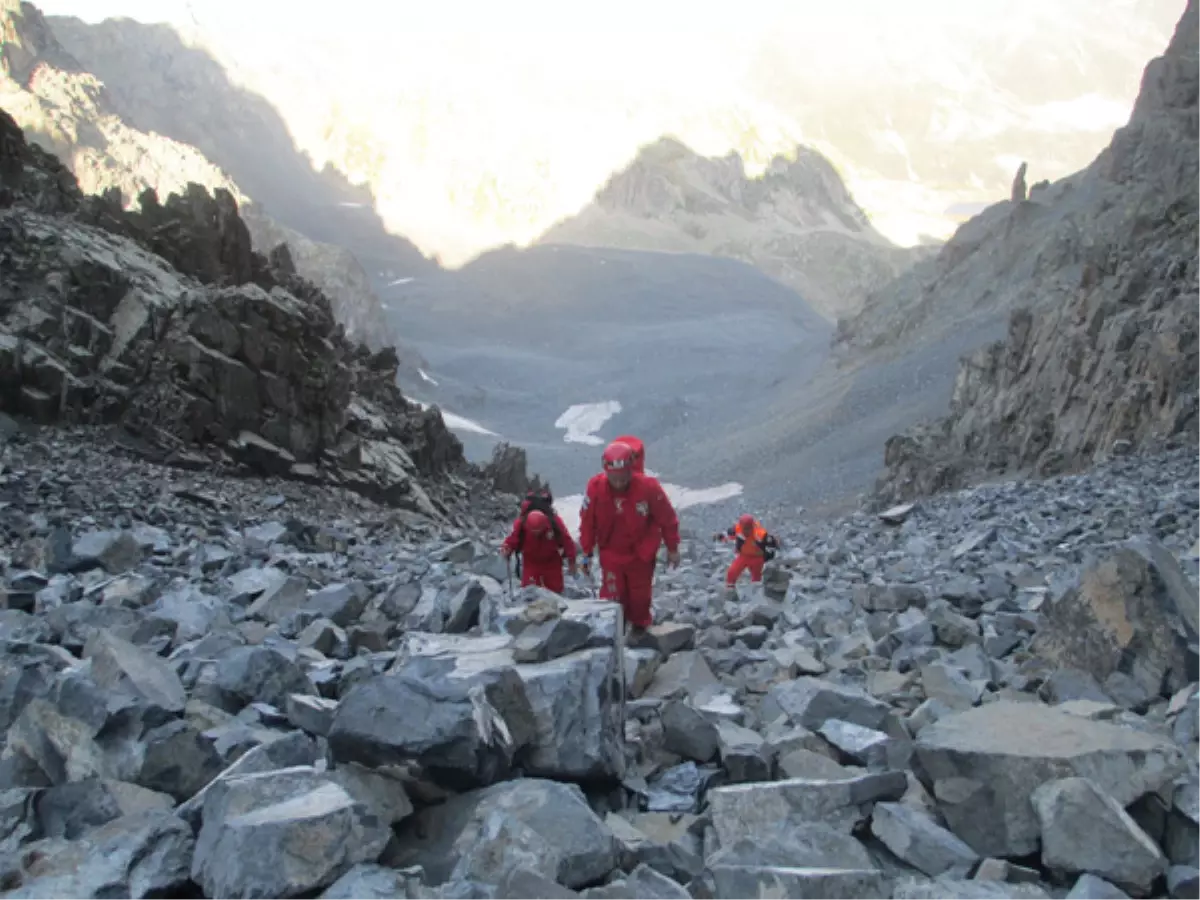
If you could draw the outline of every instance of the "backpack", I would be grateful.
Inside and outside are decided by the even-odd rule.
[[[767,533],[762,540],[755,541],[763,555],[764,562],[770,562],[776,557],[779,546],[778,540],[772,535]],[[735,550],[740,553],[746,539],[734,527],[729,530],[730,535],[736,537]]]
[[[561,536],[555,512],[553,506],[553,497],[549,488],[536,488],[527,491],[525,498],[521,505],[520,524],[514,556],[516,556],[516,573],[519,577],[521,573],[521,556],[525,532],[525,522],[529,513],[535,510],[542,512],[547,516],[550,522],[555,543],[561,543]]]

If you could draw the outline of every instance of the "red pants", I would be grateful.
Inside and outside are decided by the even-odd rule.
[[[525,563],[522,568],[521,588],[531,585],[538,585],[556,593],[562,594],[564,587],[564,578],[561,560],[554,563],[541,565]]]
[[[624,611],[625,617],[633,626],[644,628],[651,626],[653,622],[651,610],[654,563],[645,563],[639,559],[620,564],[620,568],[604,569],[599,598],[614,600],[620,603]]]
[[[726,582],[728,586],[733,586],[740,576],[747,568],[750,570],[752,583],[758,583],[762,581],[765,562],[764,557],[752,557],[739,554],[735,558],[727,571]]]

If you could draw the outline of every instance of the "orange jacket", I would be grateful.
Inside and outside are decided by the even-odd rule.
[[[767,557],[769,552],[779,548],[778,540],[772,535],[756,520],[751,535],[744,534],[738,524],[731,527],[720,538],[723,542],[735,541],[737,552],[741,555],[752,558]]]

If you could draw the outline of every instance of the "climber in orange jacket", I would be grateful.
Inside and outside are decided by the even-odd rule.
[[[601,598],[615,600],[620,603],[635,635],[654,623],[651,608],[655,557],[660,540],[666,542],[669,564],[673,568],[680,563],[678,517],[665,492],[657,481],[634,471],[634,452],[626,443],[613,442],[602,452],[603,471],[589,480],[581,509],[580,544],[584,572],[590,571],[590,559],[594,549],[598,550],[602,576]]]
[[[746,569],[750,569],[751,583],[762,583],[764,564],[773,558],[779,546],[778,540],[772,535],[750,514],[744,514],[739,519],[736,525],[728,529],[726,533],[714,535],[714,539],[726,542],[735,542],[736,554],[726,573],[726,588],[733,588],[741,575]]]
[[[552,511],[548,513],[523,503],[521,514],[514,523],[511,532],[502,544],[501,553],[506,558],[519,553],[524,560],[517,563],[522,588],[534,583],[561,595],[564,588],[563,563],[565,559],[572,576],[576,574],[576,545],[567,528],[558,515]]]

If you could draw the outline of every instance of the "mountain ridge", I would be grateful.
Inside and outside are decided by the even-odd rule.
[[[889,438],[874,502],[884,504],[962,486],[981,478],[1024,473],[1043,475],[1082,469],[1111,455],[1197,437],[1198,239],[1200,227],[1197,143],[1200,138],[1197,1],[1190,0],[1164,54],[1148,63],[1130,120],[1088,168],[1021,201],[997,205],[970,223],[932,259],[904,279],[909,290],[869,303],[853,322],[841,323],[838,337],[844,344],[887,345],[888,334],[909,340],[932,323],[962,322],[979,303],[970,288],[1010,275],[1002,290],[990,292],[991,313],[1010,312],[1007,337],[964,357],[953,392],[948,415]]]
[[[59,42],[51,24],[33,4],[6,0],[0,10],[5,49],[0,67],[0,105],[9,111],[26,131],[72,169],[86,194],[119,190],[123,207],[136,209],[136,198],[149,188],[161,196],[184,192],[190,183],[230,192],[238,202],[256,248],[265,254],[286,240],[296,265],[306,278],[320,285],[333,301],[335,314],[351,334],[377,348],[392,342],[379,302],[360,263],[347,250],[313,240],[269,217],[261,204],[249,199],[228,172],[213,163],[195,147],[152,130],[135,128],[119,113],[113,92]]]
[[[829,320],[858,308],[867,292],[886,283],[929,251],[895,246],[875,229],[829,160],[813,149],[798,145],[791,156],[775,156],[758,177],[747,177],[744,161],[734,152],[713,160],[697,153],[676,137],[665,137],[641,149],[632,164],[609,177],[588,207],[550,227],[535,243],[700,253],[743,260],[796,290]]]

